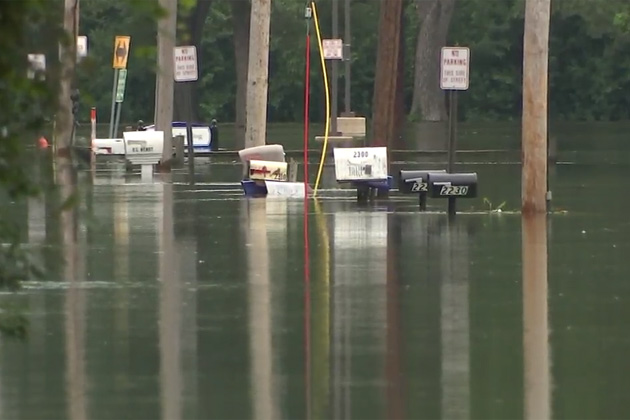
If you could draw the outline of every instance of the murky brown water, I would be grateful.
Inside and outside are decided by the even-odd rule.
[[[554,207],[567,212],[524,221],[518,213],[520,190],[519,165],[465,165],[459,169],[479,172],[480,198],[459,205],[463,213],[449,222],[442,204],[430,200],[428,213],[418,213],[415,197],[397,195],[367,207],[358,205],[348,191],[331,191],[330,173],[320,200],[308,204],[306,236],[304,206],[301,200],[245,199],[235,186],[240,167],[197,161],[197,186],[187,186],[185,171],[147,183],[108,167],[98,172],[93,185],[82,177],[75,271],[69,272],[59,263],[64,256],[50,199],[10,205],[36,257],[49,270],[45,279],[31,279],[17,295],[0,294],[0,302],[16,301],[29,320],[27,339],[21,341],[0,337],[0,419],[129,419],[430,418],[629,418],[630,401],[626,396],[630,348],[627,323],[630,318],[630,221],[625,190],[628,166],[572,162],[552,168]],[[485,196],[494,204],[507,201],[503,214],[486,212]]]

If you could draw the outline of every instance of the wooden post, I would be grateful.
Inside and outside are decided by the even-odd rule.
[[[248,67],[246,109],[245,148],[264,145],[266,141],[267,104],[268,84],[269,38],[271,6],[271,0],[252,0],[250,23],[250,34]]]
[[[168,163],[172,158],[172,131],[174,84],[174,63],[173,56],[175,44],[176,25],[177,15],[177,0],[159,0],[159,5],[166,11],[167,16],[158,21],[158,25],[157,42],[158,46],[157,53],[157,65],[155,107],[155,114],[154,118],[157,131],[164,131],[164,142],[162,160],[162,167],[165,169],[169,167]]]
[[[522,213],[546,213],[547,165],[547,119],[548,97],[548,58],[550,15],[550,0],[526,0],[524,42],[523,73],[523,105],[522,128],[522,154],[523,158],[522,175]]]
[[[70,158],[70,147],[73,123],[71,92],[76,66],[76,39],[78,0],[64,0],[64,7],[63,24],[64,34],[68,39],[68,44],[61,43],[59,46],[59,53],[61,64],[58,99],[58,107],[55,120],[54,131],[54,149],[56,150],[58,159]]]

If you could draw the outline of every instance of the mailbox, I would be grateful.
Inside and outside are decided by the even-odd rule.
[[[401,170],[399,174],[398,190],[402,193],[408,194],[413,193],[428,193],[428,173],[445,173],[445,170]]]
[[[452,199],[461,198],[472,198],[477,196],[477,173],[444,173],[430,172],[428,175],[429,191],[432,198],[448,198]]]
[[[155,165],[161,160],[163,151],[164,135],[163,131],[134,131],[130,132],[124,132],[123,135],[125,146],[126,157],[129,162],[136,165]]]
[[[287,163],[285,162],[266,161],[256,160],[250,160],[248,163],[248,178],[251,180],[257,180],[261,181],[264,180],[287,181]]]

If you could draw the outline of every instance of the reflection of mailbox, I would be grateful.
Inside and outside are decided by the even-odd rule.
[[[430,172],[428,175],[429,190],[432,198],[472,198],[477,196],[477,173],[444,173]]]
[[[399,178],[398,187],[400,192],[405,194],[416,193],[428,193],[428,173],[445,173],[445,170],[401,170],[399,173]]]

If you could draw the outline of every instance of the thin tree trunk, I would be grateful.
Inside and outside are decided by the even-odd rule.
[[[61,167],[66,164],[71,165],[71,158],[70,149],[73,124],[71,93],[72,85],[74,78],[76,66],[76,48],[77,22],[78,0],[64,0],[63,28],[67,43],[62,43],[59,45],[60,57],[60,77],[58,97],[58,107],[55,120],[54,135],[54,146],[57,153],[57,160]]]
[[[373,111],[372,144],[381,146],[392,145],[396,138],[397,125],[396,120],[396,99],[399,86],[398,82],[401,44],[401,29],[403,5],[403,0],[382,0],[381,5],[378,38],[377,63],[374,88]]]
[[[247,86],[246,105],[246,118],[245,147],[263,146],[266,142],[266,133],[268,94],[269,35],[270,28],[271,0],[252,0],[250,31]]]
[[[251,6],[248,0],[232,1],[232,14],[234,37],[235,61],[237,85],[235,107],[235,149],[242,149],[245,144],[246,114],[247,86],[247,80],[249,48],[250,15],[251,11]]]
[[[396,83],[396,93],[394,119],[395,123],[394,132],[394,139],[391,145],[392,147],[396,146],[397,147],[403,146],[404,141],[403,136],[404,127],[406,122],[405,95],[405,63],[406,57],[404,43],[405,18],[404,11],[405,1],[403,0],[403,10],[400,16],[401,21],[400,26],[400,43],[398,58],[398,71]]]
[[[545,213],[547,209],[546,201],[547,181],[547,149],[548,65],[550,14],[550,0],[527,0],[525,11],[524,49],[523,72],[523,106],[522,129],[522,152],[523,156],[522,179],[522,213]]]
[[[168,164],[172,159],[172,129],[173,113],[174,81],[174,73],[173,50],[175,46],[176,25],[177,13],[177,0],[159,0],[159,4],[166,12],[168,15],[158,21],[158,31],[157,38],[158,48],[156,84],[155,109],[155,121],[156,129],[164,132],[164,142],[162,160],[162,164],[164,169],[168,168]]]
[[[444,121],[447,117],[444,92],[440,88],[440,60],[441,48],[446,45],[447,36],[456,0],[417,0],[417,5],[420,21],[420,28],[417,41],[415,65],[415,72],[414,89],[411,114],[424,121]]]
[[[206,21],[213,0],[196,0],[195,6],[191,8],[184,18],[186,22],[186,30],[179,34],[178,39],[180,45],[192,45],[197,47],[197,52],[198,68],[202,70],[202,55],[201,42]],[[199,121],[199,98],[197,92],[198,86],[198,82],[186,82],[184,83],[176,83],[174,90],[174,103],[175,101],[174,116],[174,120],[193,121]]]

